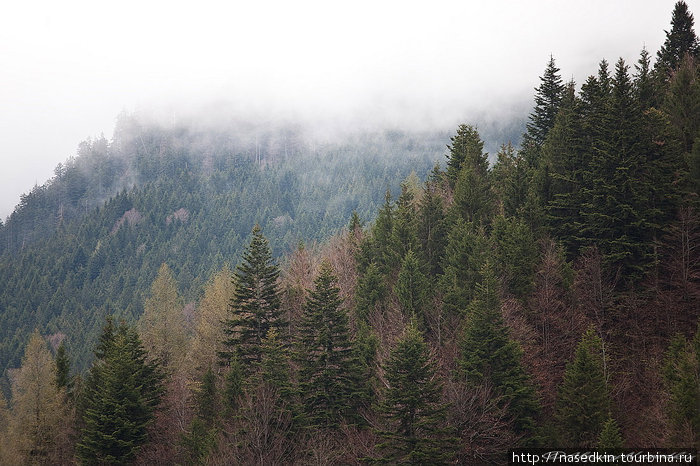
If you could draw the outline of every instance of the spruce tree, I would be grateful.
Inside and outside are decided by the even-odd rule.
[[[609,417],[605,423],[598,439],[597,445],[597,449],[609,452],[614,452],[623,448],[623,442],[619,426],[613,417]]]
[[[426,344],[420,332],[415,325],[411,324],[391,352],[385,366],[386,386],[380,408],[387,421],[387,428],[379,433],[385,441],[377,446],[384,454],[376,462],[394,464],[450,464],[456,453],[456,441],[444,426],[444,420],[447,406],[441,402],[442,386],[435,372],[435,367]]]
[[[700,45],[694,30],[694,19],[685,1],[678,1],[675,5],[672,15],[671,24],[671,31],[666,31],[666,40],[657,53],[657,60],[654,68],[665,77],[668,77],[679,65],[686,55],[696,58],[700,57]]]
[[[515,433],[525,437],[524,443],[528,443],[535,429],[535,417],[539,409],[535,391],[521,363],[522,352],[518,344],[510,338],[508,329],[502,318],[500,300],[498,293],[498,283],[490,263],[486,261],[481,271],[482,278],[477,287],[476,295],[470,305],[468,312],[469,317],[460,342],[460,350],[458,361],[457,378],[470,386],[476,387],[488,381],[492,386],[501,406],[506,407],[514,426]]]
[[[610,403],[604,371],[604,354],[602,350],[602,341],[590,327],[584,334],[578,346],[573,360],[567,364],[564,378],[559,390],[556,409],[556,417],[558,422],[561,445],[578,448],[586,448],[595,446],[610,412]]]
[[[663,373],[669,395],[668,414],[671,424],[671,438],[674,443],[685,439],[682,433],[690,431],[695,442],[700,442],[700,325],[694,339],[688,342],[681,334],[675,336],[670,343],[663,369]]]
[[[401,268],[398,275],[395,291],[400,305],[405,315],[410,318],[418,320],[425,325],[425,318],[424,313],[427,307],[429,297],[428,284],[427,279],[420,269],[419,261],[413,251],[409,250],[402,262]]]
[[[404,181],[401,186],[402,190],[398,200],[392,234],[392,245],[394,249],[393,253],[394,257],[392,263],[401,264],[408,251],[417,249],[417,216],[414,204],[415,200],[414,193],[407,181]]]
[[[474,225],[459,218],[450,231],[442,268],[445,272],[440,278],[440,282],[445,308],[456,315],[464,314],[473,296],[475,286],[481,279],[481,269],[486,259],[486,253],[489,248],[489,243],[483,231],[476,229]]]
[[[426,265],[426,270],[429,276],[438,276],[442,271],[442,262],[447,242],[447,235],[443,200],[441,196],[435,192],[435,187],[427,182],[425,192],[420,202],[418,214],[418,236],[420,256]]]
[[[523,301],[528,298],[534,287],[534,277],[536,264],[538,260],[538,250],[533,233],[528,225],[520,219],[498,216],[494,221],[491,237],[495,250],[495,258],[499,275],[503,277],[508,290]]]
[[[464,166],[469,166],[473,171],[476,178],[486,178],[488,169],[488,154],[483,153],[483,143],[477,130],[474,126],[462,124],[458,127],[456,135],[451,138],[451,145],[446,146],[449,150],[446,175],[453,186],[456,182],[458,177]]]
[[[83,417],[84,426],[80,440],[77,445],[77,453],[82,461],[89,464],[104,463],[125,464],[131,462],[147,439],[147,428],[152,422],[155,410],[159,403],[163,392],[162,386],[163,376],[157,362],[147,362],[146,353],[135,330],[123,324],[116,329],[107,328],[111,335],[103,335],[101,342],[108,343],[99,347],[99,352],[103,355],[94,364],[90,371],[86,396],[86,407]]]
[[[360,369],[359,363],[350,335],[347,312],[342,308],[337,279],[329,262],[324,261],[314,282],[314,288],[309,291],[309,297],[305,306],[297,337],[295,357],[299,366],[299,388],[307,426],[332,428],[338,426],[343,419],[353,422],[357,420],[357,409],[361,401],[362,386],[359,379]]]
[[[257,224],[252,231],[252,240],[244,253],[242,263],[238,265],[234,278],[235,291],[229,307],[230,318],[224,322],[224,332],[227,337],[223,343],[225,350],[219,353],[224,364],[228,364],[235,355],[245,374],[252,372],[253,366],[259,364],[262,356],[261,346],[270,328],[279,328],[283,326],[278,285],[279,268],[273,261],[268,241],[263,235],[260,228]]]
[[[395,207],[392,201],[390,189],[386,189],[384,205],[379,209],[375,222],[372,228],[372,235],[373,257],[380,271],[385,275],[389,275],[396,265],[398,265],[394,252],[396,249],[393,235],[395,220]]]
[[[535,90],[535,107],[530,115],[526,133],[523,138],[523,144],[525,160],[530,168],[537,168],[540,149],[555,122],[564,89],[563,83],[559,73],[560,69],[556,67],[554,59],[551,55],[544,72],[540,79],[540,84]]]
[[[356,289],[356,316],[362,321],[367,321],[372,311],[385,297],[387,292],[385,281],[378,267],[372,262],[359,277]]]
[[[56,374],[56,384],[59,389],[64,389],[68,392],[72,389],[72,382],[70,376],[70,361],[67,356],[64,342],[61,342],[57,349],[55,358]]]

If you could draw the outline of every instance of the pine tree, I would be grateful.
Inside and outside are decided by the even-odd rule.
[[[476,178],[486,178],[488,169],[488,154],[483,153],[483,143],[477,130],[474,126],[462,124],[458,127],[456,135],[451,138],[451,145],[447,146],[449,153],[447,156],[447,177],[453,186],[456,182],[458,177],[464,166],[469,166],[473,171]]]
[[[362,391],[359,375],[360,369],[353,343],[350,339],[347,313],[341,306],[337,279],[329,262],[324,261],[314,282],[314,289],[310,290],[300,325],[295,354],[299,368],[299,388],[306,419],[307,426],[334,428],[344,419],[352,422],[356,420],[356,409],[362,400],[358,399]]]
[[[694,31],[694,19],[685,1],[678,1],[675,5],[672,15],[671,24],[671,31],[666,31],[666,40],[657,53],[657,60],[654,68],[666,78],[676,69],[687,54],[694,58],[700,57],[700,45],[697,37]]]
[[[489,381],[496,395],[500,397],[499,404],[506,407],[513,422],[515,433],[525,437],[526,444],[535,429],[535,417],[539,409],[534,389],[521,364],[522,352],[517,343],[509,337],[509,332],[502,318],[500,300],[497,289],[498,285],[491,263],[485,262],[481,272],[482,279],[477,287],[476,295],[470,305],[468,313],[469,317],[460,344],[460,351],[458,361],[457,378],[470,386],[475,387]]]
[[[255,365],[259,364],[262,355],[261,348],[262,342],[271,328],[281,328],[283,324],[281,316],[280,301],[277,281],[279,274],[279,269],[272,259],[268,241],[263,235],[260,227],[256,225],[252,231],[252,239],[243,256],[243,261],[237,268],[234,279],[235,291],[229,307],[230,318],[224,322],[224,332],[227,337],[222,344],[226,349],[219,354],[225,364],[229,364],[235,354],[245,373],[250,373]]]
[[[567,366],[557,401],[556,414],[559,427],[559,434],[562,445],[578,448],[594,447],[602,431],[610,410],[610,403],[604,371],[604,355],[602,351],[602,341],[590,327],[584,334],[578,345],[574,358]]]
[[[133,460],[147,439],[147,428],[152,422],[155,410],[159,403],[163,392],[163,376],[158,364],[147,360],[146,353],[135,330],[122,323],[117,329],[109,325],[106,329],[112,335],[103,335],[98,350],[102,357],[94,363],[89,374],[89,382],[86,387],[86,407],[83,417],[84,426],[81,438],[77,445],[77,453],[82,461],[89,464],[102,463],[124,464]]]
[[[387,421],[387,429],[379,433],[385,441],[377,446],[385,454],[376,462],[394,464],[450,464],[456,453],[456,441],[444,426],[444,419],[447,406],[441,402],[442,386],[435,372],[435,367],[427,347],[420,332],[415,325],[410,325],[392,350],[384,368],[386,376],[386,386],[380,408]]]

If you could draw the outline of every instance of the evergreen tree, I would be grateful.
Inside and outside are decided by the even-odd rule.
[[[442,271],[442,262],[447,241],[447,236],[443,200],[435,191],[435,187],[427,182],[425,192],[419,204],[418,219],[418,235],[420,256],[425,263],[428,275],[433,276],[439,275]]]
[[[396,248],[393,235],[395,220],[395,207],[392,202],[391,193],[388,188],[385,194],[385,201],[383,205],[380,209],[372,229],[372,236],[373,254],[374,260],[381,272],[385,275],[389,275],[397,264],[394,252]]]
[[[288,358],[286,353],[286,349],[277,332],[275,329],[271,329],[263,342],[260,378],[260,382],[274,389],[280,400],[283,409],[291,410],[292,398],[294,394],[294,389],[292,385]]]
[[[252,239],[243,256],[243,261],[237,268],[234,279],[235,291],[229,307],[230,318],[224,322],[224,332],[227,337],[223,344],[226,349],[219,354],[225,364],[229,364],[235,354],[245,373],[251,372],[253,365],[259,363],[262,355],[261,350],[262,342],[271,328],[281,328],[283,324],[281,316],[280,301],[277,281],[279,274],[279,267],[273,262],[268,241],[263,235],[260,227],[256,225],[252,231]]]
[[[563,445],[578,448],[583,448],[595,446],[610,412],[610,403],[604,371],[604,355],[602,351],[602,341],[590,327],[584,334],[578,345],[574,358],[567,366],[557,401],[556,414],[558,422],[560,439]]]
[[[644,47],[640,53],[640,57],[635,67],[636,72],[635,77],[634,84],[636,96],[641,110],[643,111],[656,106],[658,95],[658,91],[652,75],[650,60],[650,54]]]
[[[501,147],[497,154],[497,159],[492,171],[492,183],[500,205],[498,210],[507,216],[516,216],[525,203],[527,195],[528,183],[528,176],[526,168],[526,164],[521,154],[515,151],[514,147],[510,143]]]
[[[360,320],[365,321],[369,318],[370,314],[377,304],[381,303],[387,293],[385,281],[377,266],[372,262],[366,269],[364,273],[359,276],[356,291],[356,314]]]
[[[563,83],[559,74],[560,69],[556,67],[554,58],[550,55],[550,59],[540,80],[540,84],[535,90],[535,107],[530,115],[526,133],[523,138],[524,155],[529,167],[533,168],[538,165],[539,151],[549,132],[554,125],[564,89]]]
[[[491,219],[495,205],[488,176],[479,174],[475,168],[465,163],[462,167],[455,184],[454,197],[454,202],[452,209],[455,214],[460,216],[468,222],[472,222],[478,225],[488,225]]]
[[[377,462],[393,464],[450,464],[456,453],[456,441],[444,427],[444,419],[447,406],[441,402],[442,386],[435,372],[435,367],[430,357],[429,350],[420,332],[415,325],[410,325],[392,350],[385,366],[386,386],[380,408],[387,421],[388,428],[379,434],[386,440],[377,446],[385,453]]]
[[[652,252],[648,239],[647,202],[643,186],[638,181],[644,164],[640,115],[625,62],[621,59],[617,62],[613,89],[608,108],[602,119],[607,128],[593,144],[593,154],[589,171],[590,184],[586,193],[587,202],[583,206],[583,213],[587,226],[585,232],[588,241],[598,245],[607,265],[618,269],[628,282],[641,275],[651,262]]]
[[[155,410],[161,400],[163,376],[157,363],[147,361],[146,354],[136,331],[122,323],[116,330],[111,327],[106,328],[112,335],[103,335],[102,341],[108,344],[99,346],[99,351],[103,356],[95,362],[89,373],[90,382],[87,386],[86,407],[83,417],[84,426],[81,438],[77,446],[78,455],[82,461],[89,464],[104,463],[125,464],[131,462],[147,439],[147,428],[152,422]]]
[[[329,262],[324,261],[314,282],[314,289],[310,290],[300,325],[296,349],[296,357],[299,367],[299,388],[307,425],[311,427],[337,427],[342,419],[356,421],[356,410],[361,400],[359,399],[362,389],[359,379],[359,366],[356,354],[350,337],[347,313],[342,307],[336,277]]]
[[[509,332],[502,318],[498,286],[491,263],[486,262],[481,271],[482,279],[478,285],[476,294],[469,308],[469,317],[460,344],[457,375],[458,379],[471,386],[478,386],[486,382],[490,383],[499,399],[500,406],[506,407],[513,422],[515,433],[525,437],[526,444],[535,430],[535,417],[539,409],[535,392],[528,376],[523,369],[521,361],[522,352],[518,344],[509,337]]]
[[[442,268],[445,272],[440,278],[440,288],[443,292],[443,300],[446,309],[457,315],[464,313],[472,299],[476,284],[481,281],[481,270],[486,258],[486,254],[489,249],[488,241],[483,232],[475,229],[473,225],[459,218],[450,231]]]
[[[685,1],[678,1],[675,5],[672,15],[671,24],[671,31],[666,31],[666,40],[657,53],[657,60],[655,66],[656,70],[665,77],[668,77],[672,71],[676,70],[686,54],[697,59],[700,55],[700,45],[697,37],[694,31],[694,19]]]
[[[70,361],[67,356],[64,342],[61,342],[57,349],[55,358],[56,374],[56,384],[59,389],[65,389],[67,393],[72,389],[72,382],[70,376]]]
[[[623,443],[619,426],[613,417],[609,417],[605,423],[598,439],[597,445],[597,449],[609,452],[613,452],[622,449]]]
[[[670,395],[668,412],[671,423],[671,435],[672,441],[677,442],[684,438],[682,433],[690,430],[695,442],[700,441],[700,325],[693,341],[688,342],[681,334],[675,336],[671,341],[663,369],[663,373],[668,391]]]
[[[495,219],[491,236],[495,249],[495,258],[499,275],[505,278],[505,283],[510,291],[517,297],[523,300],[527,298],[534,288],[534,277],[535,269],[538,258],[538,249],[532,231],[522,220],[515,218],[507,218],[500,216]]]
[[[663,108],[668,115],[671,122],[680,134],[682,142],[682,148],[686,153],[691,151],[694,140],[698,135],[700,130],[700,80],[698,76],[700,70],[695,60],[687,57],[678,63],[678,68],[671,78],[663,105]]]
[[[420,269],[420,265],[416,256],[411,249],[409,250],[402,262],[395,289],[398,300],[405,315],[425,323],[425,313],[429,298],[428,284],[427,279]]]
[[[456,182],[458,177],[464,166],[469,166],[473,171],[475,177],[483,179],[486,178],[488,169],[488,154],[483,153],[483,143],[477,130],[474,126],[462,124],[458,127],[456,135],[451,138],[451,145],[447,146],[449,153],[447,156],[447,177],[453,186]]]
[[[417,249],[417,216],[414,204],[415,200],[414,192],[408,182],[404,181],[401,186],[402,190],[398,200],[392,234],[392,245],[394,249],[393,256],[394,254],[393,263],[401,264],[408,251]]]

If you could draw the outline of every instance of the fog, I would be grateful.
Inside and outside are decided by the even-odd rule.
[[[488,127],[526,118],[532,103],[532,93],[551,53],[565,78],[582,82],[604,57],[612,62],[622,56],[632,65],[644,45],[655,55],[669,26],[674,0],[494,1],[375,2],[356,1],[337,6],[337,2],[317,1],[200,2],[128,1],[113,3],[68,0],[63,2],[36,1],[10,2],[0,16],[0,187],[0,219],[8,215],[22,193],[50,178],[56,164],[75,154],[79,141],[102,134],[110,138],[119,112],[150,112],[172,119],[186,118],[214,124],[228,116],[297,120],[323,131],[329,128],[357,128],[452,129],[461,121]],[[691,12],[700,12],[700,0],[688,0]]]

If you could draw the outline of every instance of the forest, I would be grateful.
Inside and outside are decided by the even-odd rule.
[[[462,123],[451,134],[384,132],[316,145],[294,126],[262,131],[239,122],[236,135],[154,124],[123,114],[113,138],[85,141],[76,157],[57,168],[53,180],[32,190],[0,228],[0,363],[0,464],[507,464],[507,452],[515,447],[604,449],[662,447],[700,450],[700,45],[687,3],[678,1],[663,45],[655,54],[643,48],[636,63],[600,61],[595,72],[580,84],[564,81],[553,57],[547,60],[520,145],[505,143],[490,158],[477,125]]]

